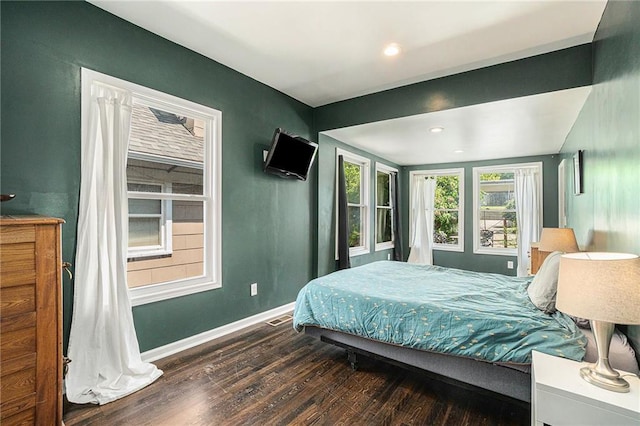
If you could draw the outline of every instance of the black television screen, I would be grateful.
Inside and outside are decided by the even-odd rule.
[[[299,136],[290,134],[278,127],[274,133],[271,146],[264,163],[264,171],[284,177],[296,178],[300,180],[306,180],[317,151],[318,145]]]

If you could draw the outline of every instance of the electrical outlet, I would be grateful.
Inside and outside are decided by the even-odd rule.
[[[387,260],[391,260],[391,254],[387,254]]]
[[[514,267],[514,262],[512,261],[508,261],[507,264],[507,268],[509,269],[513,269]]]
[[[258,284],[256,283],[252,283],[250,286],[250,295],[252,296],[256,296],[258,293]]]

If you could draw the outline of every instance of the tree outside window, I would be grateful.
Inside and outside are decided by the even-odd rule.
[[[480,243],[483,247],[506,248],[517,248],[517,228],[515,208],[514,183],[514,172],[503,172],[499,173],[489,172],[480,174]]]
[[[434,250],[464,251],[464,168],[451,169],[422,170],[411,172],[410,182],[413,182],[414,176],[437,179],[434,198],[434,223],[433,246]],[[410,192],[412,197],[414,192]]]
[[[347,213],[349,237],[348,239],[350,256],[354,256],[369,253],[370,229],[369,220],[369,200],[370,196],[369,189],[369,183],[370,177],[369,173],[370,161],[371,160],[338,148],[336,150],[336,167],[338,164],[338,157],[342,156],[343,160],[345,180],[347,196]],[[338,239],[336,225],[336,245]],[[336,224],[338,212],[336,208]],[[338,179],[336,174],[336,185]],[[336,188],[336,198],[338,191]]]
[[[394,246],[393,224],[393,219],[395,212],[393,205],[391,190],[391,182],[397,170],[379,163],[376,166],[376,231],[376,250],[390,249]]]
[[[359,247],[365,245],[362,239],[363,235],[363,223],[362,223],[364,207],[362,201],[361,181],[362,181],[362,165],[352,163],[344,160],[344,168],[347,193],[349,233],[349,247]]]
[[[447,175],[436,177],[436,186],[434,206],[434,244],[457,244],[459,236],[459,177],[455,175]]]

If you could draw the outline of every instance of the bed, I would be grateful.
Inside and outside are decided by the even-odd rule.
[[[530,376],[531,350],[580,361],[586,356],[588,339],[571,318],[560,312],[545,312],[531,302],[527,289],[533,278],[520,278],[432,266],[389,261],[380,261],[330,274],[311,281],[299,292],[294,313],[293,328],[346,349],[353,368],[356,354],[373,355],[431,372],[444,377],[526,402],[530,402]]]

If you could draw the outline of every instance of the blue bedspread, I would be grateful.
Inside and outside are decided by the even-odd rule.
[[[440,267],[388,261],[381,261],[333,273],[310,282],[298,293],[293,320],[294,328],[299,331],[306,325],[310,325],[345,332],[380,341],[425,350],[446,353],[494,362],[531,364],[531,350],[582,361],[585,351],[586,339],[568,316],[559,312],[549,315],[539,310],[530,302],[526,290],[531,278],[519,278]]]

